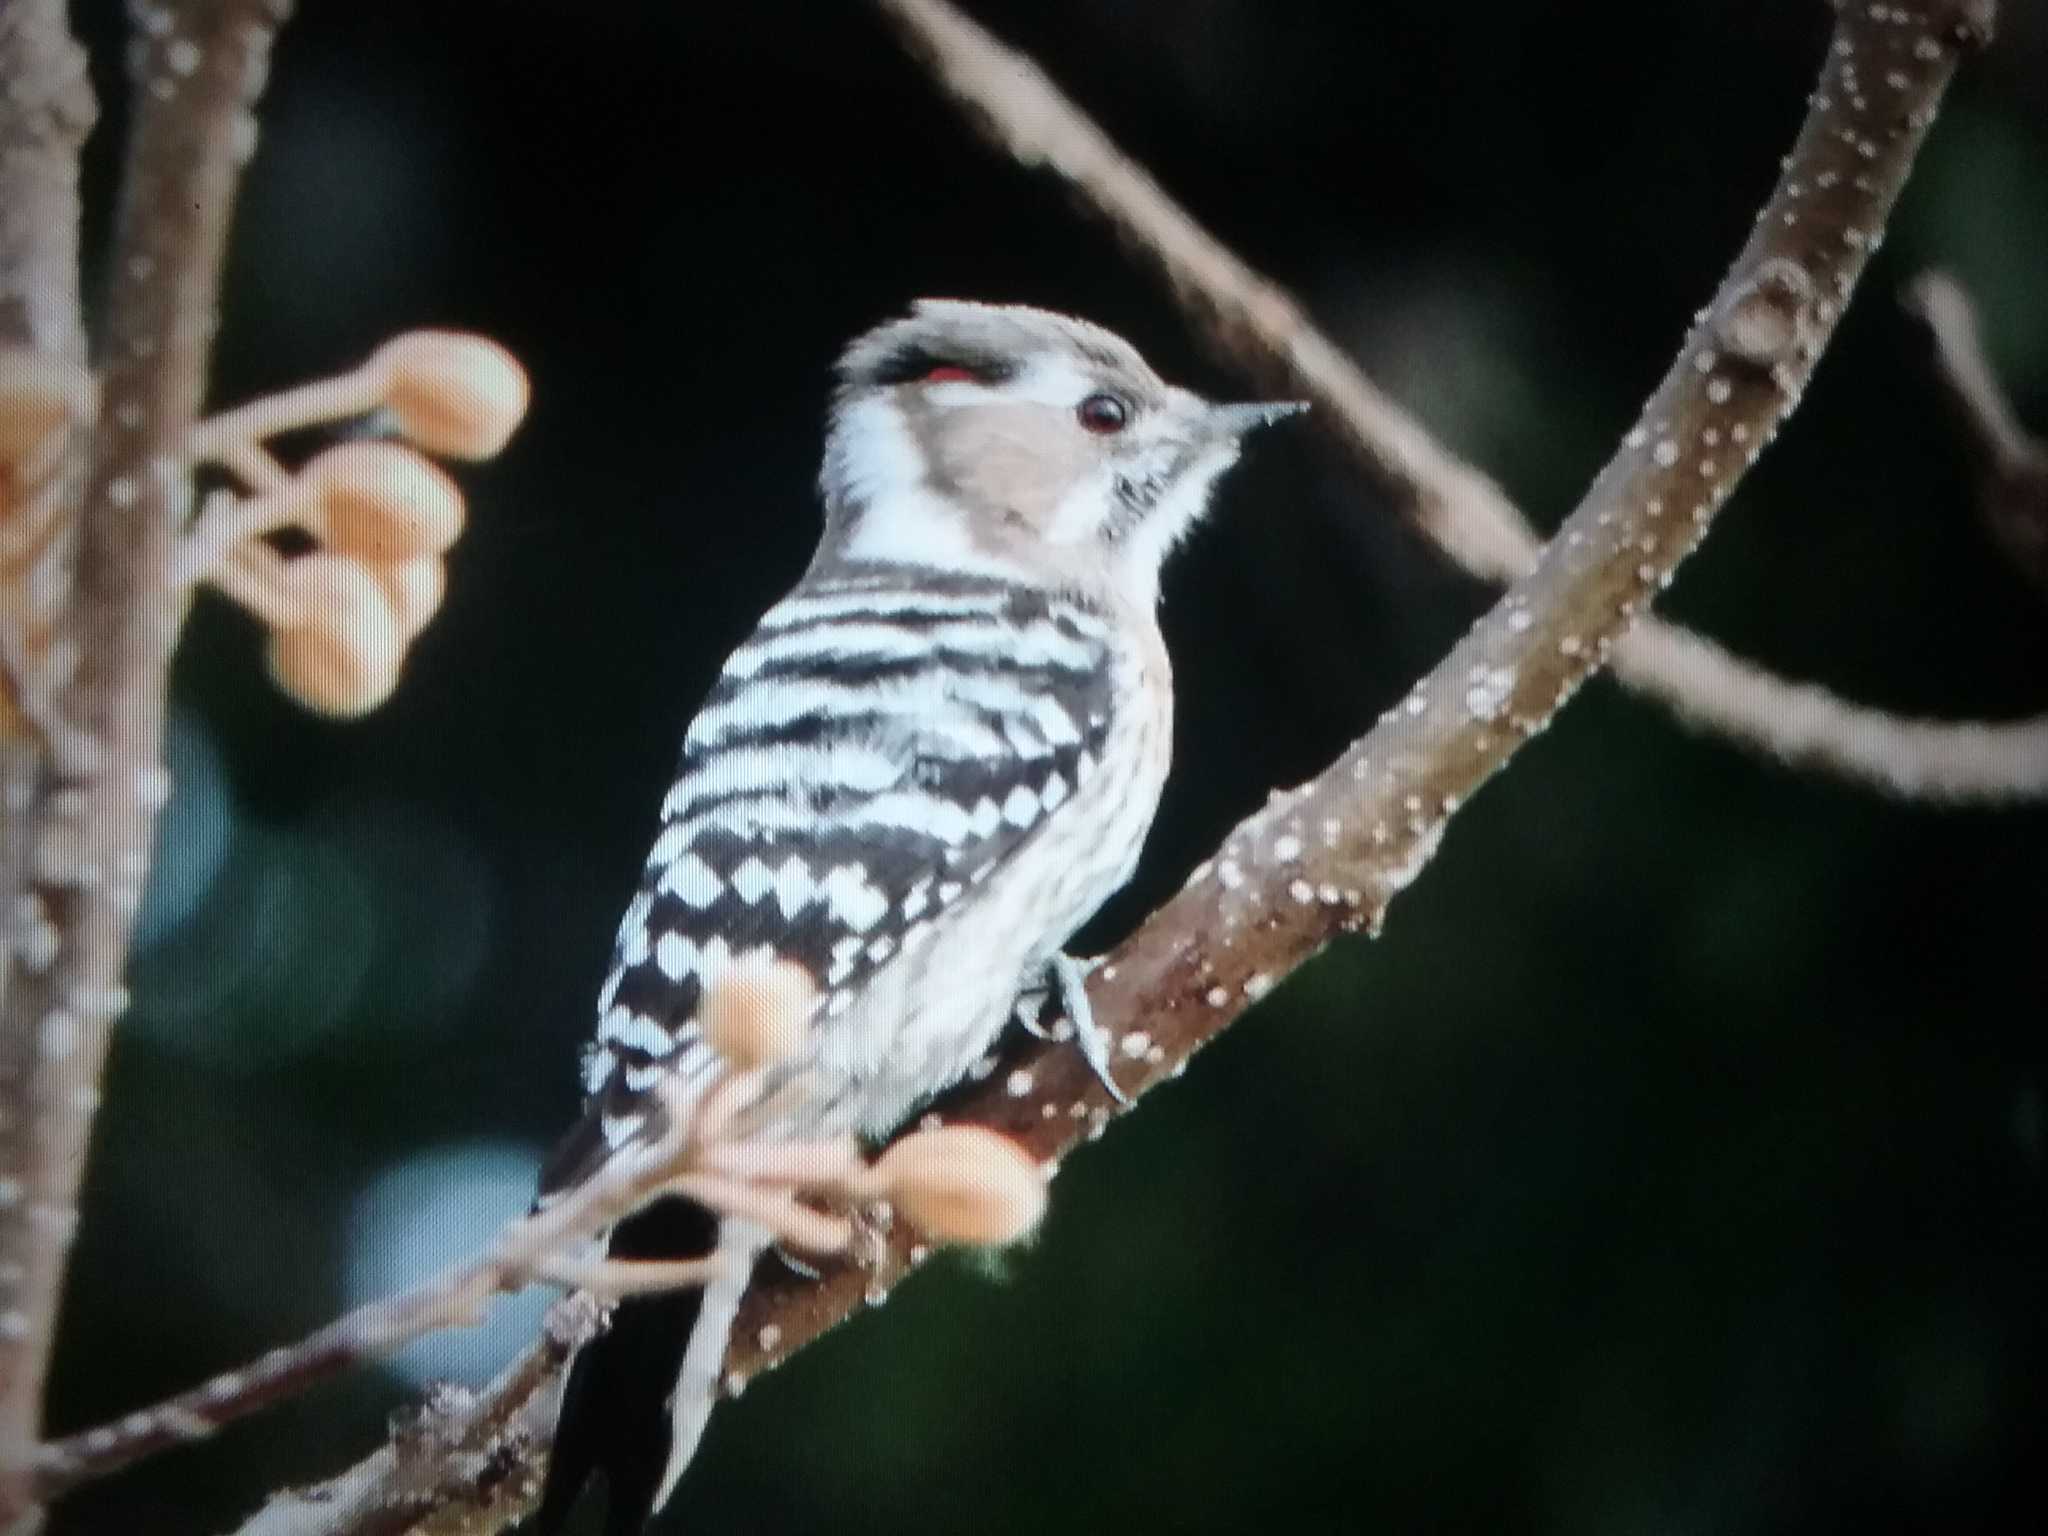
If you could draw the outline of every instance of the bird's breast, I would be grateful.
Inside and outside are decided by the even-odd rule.
[[[831,1086],[824,1098],[831,1127],[878,1133],[894,1127],[926,1099],[963,1078],[991,1049],[1009,1020],[1022,982],[1131,877],[1158,805],[1170,759],[1171,695],[1151,669],[1163,661],[1163,646],[1150,653],[1134,645],[1118,659],[1123,673],[1100,756],[1091,761],[1072,795],[1017,854],[930,928],[929,938],[876,971],[854,1005],[821,1038],[815,1067]]]

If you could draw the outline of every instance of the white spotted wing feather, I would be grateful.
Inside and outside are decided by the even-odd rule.
[[[956,576],[913,584],[901,570],[841,568],[778,603],[731,658],[690,729],[639,891],[624,916],[585,1073],[590,1112],[543,1178],[547,1192],[578,1182],[611,1148],[644,1132],[652,1084],[671,1076],[698,1092],[718,1066],[694,1022],[702,996],[736,956],[767,956],[801,965],[820,987],[809,1062],[823,1088],[802,1129],[880,1129],[959,1075],[999,1029],[1024,967],[1053,951],[1130,871],[1165,768],[1119,787],[1103,778],[1121,666],[1108,619],[1075,601],[994,579]],[[1001,889],[1034,847],[1028,878]]]

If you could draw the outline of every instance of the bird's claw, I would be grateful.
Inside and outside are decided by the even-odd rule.
[[[1021,990],[1015,1012],[1020,1023],[1037,1038],[1046,1040],[1062,1038],[1037,1022],[1045,1000],[1050,999],[1058,1013],[1071,1025],[1074,1040],[1092,1073],[1118,1104],[1127,1106],[1132,1102],[1112,1076],[1109,1032],[1095,1021],[1085,988],[1086,979],[1101,963],[1100,957],[1082,959],[1057,952],[1046,961],[1038,979]]]
[[[807,1261],[798,1257],[789,1247],[777,1243],[771,1250],[783,1266],[802,1279],[814,1282],[822,1278],[822,1271]]]

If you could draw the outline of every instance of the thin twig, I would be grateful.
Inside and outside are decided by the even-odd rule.
[[[37,1457],[37,1491],[45,1501],[161,1450],[208,1437],[228,1423],[304,1392],[311,1386],[394,1351],[433,1332],[477,1324],[494,1296],[545,1281],[576,1240],[596,1233],[630,1207],[647,1188],[648,1161],[608,1164],[602,1176],[539,1215],[512,1221],[482,1253],[401,1294],[361,1307],[292,1345],[272,1350],[246,1365],[220,1373],[192,1389],[115,1421],[42,1446]]]
[[[1494,481],[1444,448],[1313,324],[1293,299],[1207,232],[1032,63],[940,0],[877,0],[913,50],[991,138],[1021,163],[1046,166],[1062,176],[1147,264],[1158,269],[1181,308],[1228,358],[1271,381],[1278,391],[1314,401],[1313,422],[1336,435],[1376,489],[1468,573],[1500,584],[1531,571],[1542,542]],[[1682,721],[1725,735],[1773,757],[1828,771],[1886,792],[1946,799],[2006,799],[2048,794],[2048,715],[2006,724],[1905,719],[1831,695],[1816,684],[1785,679],[1644,612],[1616,643],[1612,668],[1623,683],[1667,704]]]
[[[178,8],[152,8],[133,55],[135,108],[116,221],[100,373],[100,419],[83,472],[76,571],[59,644],[51,650],[53,719],[39,722],[53,757],[29,809],[30,886],[21,899],[57,941],[39,969],[12,978],[0,1017],[0,1036],[35,1047],[29,1079],[0,1086],[27,1112],[29,1158],[7,1174],[12,1197],[0,1211],[0,1260],[6,1280],[0,1334],[0,1527],[36,1520],[30,1465],[92,1118],[111,1025],[126,1003],[121,979],[162,787],[160,732],[169,653],[181,607],[166,579],[173,537],[191,493],[183,447],[199,415],[228,214],[254,125],[250,114],[286,0],[195,0]]]
[[[1933,341],[1937,374],[1963,428],[1978,475],[1980,504],[1988,529],[2009,560],[2037,585],[2048,591],[2048,443],[2026,431],[1999,385],[1982,348],[1973,306],[1963,288],[1945,272],[1929,271],[1913,281],[1905,295],[1906,307],[1926,324]]]
[[[353,1536],[397,1536],[401,1533],[485,1532],[503,1529],[537,1498],[542,1463],[535,1450],[546,1446],[561,1376],[572,1354],[600,1331],[601,1309],[587,1297],[571,1295],[554,1304],[544,1321],[540,1338],[479,1393],[446,1387],[433,1392],[422,1409],[397,1424],[389,1444],[336,1478],[314,1486],[277,1492],[241,1529],[241,1536],[311,1536],[344,1531]]]
[[[722,1271],[722,1257],[685,1264],[588,1261],[582,1250],[619,1219],[664,1193],[680,1193],[723,1213],[761,1222],[780,1240],[824,1252],[845,1246],[847,1224],[798,1204],[799,1192],[847,1199],[871,1193],[868,1170],[851,1138],[825,1142],[759,1144],[752,1140],[780,1101],[775,1092],[762,1096],[760,1072],[728,1072],[695,1104],[666,1086],[663,1131],[654,1141],[606,1162],[596,1176],[542,1207],[507,1222],[477,1254],[412,1289],[357,1309],[295,1343],[117,1420],[41,1446],[37,1454],[37,1491],[45,1501],[151,1454],[210,1436],[223,1427],[434,1332],[477,1324],[494,1298],[536,1284],[576,1285],[625,1295],[701,1284]],[[747,1169],[743,1178],[716,1170]]]
[[[1429,861],[1453,812],[1565,703],[1700,537],[1761,447],[1794,407],[1885,220],[1962,49],[1988,37],[1989,7],[1952,1],[1927,11],[1843,9],[1820,85],[1764,216],[1628,438],[1536,564],[1394,711],[1312,782],[1275,799],[1231,834],[1217,856],[1089,978],[1094,1017],[1116,1035],[1120,1082],[1133,1099],[1183,1070],[1192,1054],[1339,933],[1376,930],[1391,900]],[[871,1268],[837,1267],[815,1282],[764,1269],[743,1303],[725,1365],[731,1392],[888,1291],[926,1256],[920,1235],[899,1222]],[[943,1118],[1000,1131],[1050,1167],[1122,1112],[1070,1046],[1026,1043],[1004,1073],[957,1096]],[[435,1529],[432,1509],[390,1523],[379,1490],[395,1489],[389,1446],[338,1479],[355,1491],[347,1508],[291,1524],[291,1536],[382,1536]],[[536,1350],[531,1398],[517,1410],[538,1429],[506,1449],[518,1461],[501,1486],[527,1489],[479,1514],[470,1502],[455,1506],[465,1532],[497,1531],[530,1508],[545,1459],[555,1389]],[[936,19],[959,46],[986,46],[953,12],[919,0],[884,0],[895,12]],[[1854,86],[1856,72],[1903,80],[1874,108]],[[265,1512],[240,1536],[281,1536]],[[1034,67],[1018,88],[1036,106]],[[1006,54],[1012,84],[1025,64]]]
[[[1843,774],[1853,766],[1857,780],[1904,797],[1950,801],[1992,800],[2036,792],[2048,782],[2048,715],[2008,723],[1926,720],[1880,712],[1847,702],[1827,689],[1770,675],[1678,625],[1639,625],[1616,644],[1615,671],[1663,700],[1681,721],[1707,731],[1747,739],[1774,758],[1795,766],[1824,767]],[[1751,732],[1761,710],[1767,711],[1768,739],[1756,739]]]

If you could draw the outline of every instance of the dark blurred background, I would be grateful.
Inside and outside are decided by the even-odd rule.
[[[2043,1033],[2048,813],[1902,806],[1705,741],[1602,682],[1472,804],[1377,942],[1346,941],[1298,976],[1062,1177],[1042,1237],[988,1273],[948,1263],[722,1412],[680,1500],[691,1532],[1486,1529],[1577,1533],[1982,1530],[2040,1502],[2048,1224]],[[1225,396],[1252,388],[1208,360],[1158,288],[1056,184],[983,149],[863,4],[305,3],[283,38],[234,235],[215,390],[224,403],[339,368],[409,326],[468,326],[504,340],[532,370],[535,410],[503,460],[475,472],[449,598],[388,706],[352,726],[304,715],[265,681],[255,626],[220,602],[199,606],[178,669],[170,749],[177,780],[103,1113],[56,1378],[54,1427],[83,1427],[226,1367],[467,1250],[525,1203],[537,1158],[570,1119],[593,995],[685,723],[725,651],[806,561],[828,364],[846,338],[925,293],[1027,301],[1085,314],[1129,335],[1168,375]],[[1578,498],[1737,246],[1796,126],[1825,38],[1826,6],[1773,0],[1558,5],[1060,0],[973,8],[1050,70],[1216,232],[1295,291],[1381,382],[1548,526]],[[1662,608],[1771,666],[1899,711],[2008,718],[2048,707],[2048,609],[1989,545],[1897,287],[1925,263],[1952,265],[1984,305],[1992,354],[2027,417],[2048,428],[2048,30],[2040,7],[2009,3],[1999,46],[1967,70],[1809,399]],[[1374,502],[1315,430],[1262,439],[1169,582],[1165,620],[1182,684],[1178,768],[1137,885],[1092,931],[1116,939],[1273,786],[1308,776],[1434,660],[1487,600]],[[365,1452],[421,1380],[487,1373],[536,1315],[508,1304],[503,1325],[440,1342],[76,1498],[57,1530],[207,1532]],[[103,199],[124,128],[115,8],[80,7],[108,110],[90,166]]]

